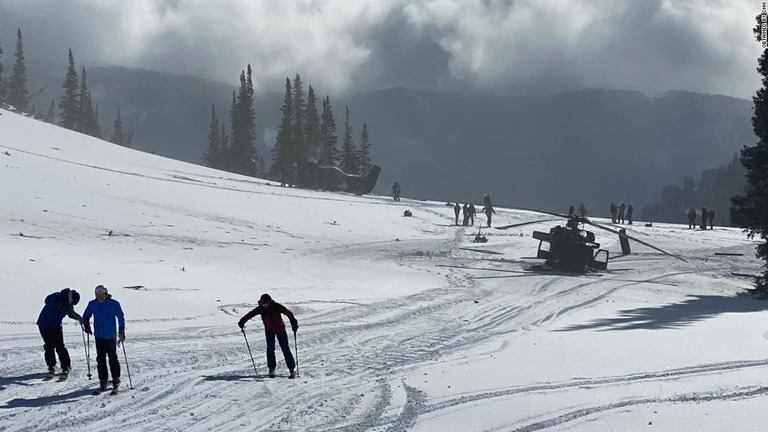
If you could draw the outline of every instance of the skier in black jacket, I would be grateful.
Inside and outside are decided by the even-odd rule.
[[[57,353],[62,369],[62,375],[68,374],[71,368],[71,360],[67,349],[64,343],[62,325],[63,318],[66,316],[81,323],[82,317],[74,311],[74,306],[79,302],[80,296],[78,292],[69,288],[65,288],[59,292],[55,292],[47,296],[45,300],[45,305],[40,313],[37,323],[40,333],[44,341],[44,357],[50,374],[55,373],[56,359]]]

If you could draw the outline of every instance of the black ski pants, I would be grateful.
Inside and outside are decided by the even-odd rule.
[[[71,360],[67,349],[64,344],[62,328],[44,328],[40,327],[39,330],[44,342],[44,355],[45,361],[49,369],[56,367],[56,354],[58,354],[59,359],[62,369],[71,369]]]
[[[295,361],[290,349],[287,332],[277,333],[265,328],[265,333],[267,346],[267,350],[266,354],[268,367],[271,372],[276,368],[275,347],[275,337],[277,338],[283,354],[287,366],[289,370],[295,370]]]
[[[108,381],[107,358],[109,358],[109,368],[113,381],[118,381],[121,375],[121,371],[117,351],[117,339],[109,339],[95,338],[96,349],[97,353],[96,359],[98,375],[100,381]]]

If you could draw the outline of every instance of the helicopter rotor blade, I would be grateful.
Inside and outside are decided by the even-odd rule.
[[[528,211],[538,213],[554,216],[567,219],[571,217],[573,216],[571,216],[563,214],[546,211],[537,209],[518,207],[511,207],[513,208],[511,209]]]
[[[523,226],[538,223],[554,221],[559,220],[557,219],[544,219],[540,220],[530,221],[513,224],[502,226],[498,226],[493,228],[500,230],[505,230],[511,228]]]
[[[667,255],[687,263],[686,260],[676,255],[643,241],[629,235],[620,233],[618,230],[599,224],[588,219],[579,219],[583,222],[595,227],[611,232],[620,236],[624,236],[629,239],[636,242]]]

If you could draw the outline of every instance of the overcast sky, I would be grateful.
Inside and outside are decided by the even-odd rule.
[[[0,0],[0,45],[5,53],[1,59],[8,75],[13,61],[16,27],[22,28],[25,54],[28,59],[55,59],[66,66],[67,49],[72,48],[77,65],[117,65],[193,75],[233,83],[247,63],[252,63],[257,89],[281,92],[285,77],[300,73],[305,83],[311,84],[322,94],[340,95],[356,91],[397,86],[465,91],[504,92],[546,88],[567,89],[585,86],[638,90],[651,94],[680,89],[750,98],[761,83],[754,69],[761,49],[750,32],[762,3],[750,0],[614,0],[514,0],[129,0]]]

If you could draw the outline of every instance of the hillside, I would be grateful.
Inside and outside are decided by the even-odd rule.
[[[533,257],[538,244],[530,231],[550,229],[556,222],[533,212],[498,207],[494,222],[503,225],[527,221],[540,222],[507,230],[484,229],[488,244],[470,243],[478,227],[453,227],[451,212],[442,202],[327,193],[285,188],[113,145],[0,110],[0,197],[5,205],[0,216],[0,396],[0,431],[64,430],[99,431],[118,427],[125,431],[164,430],[216,431],[243,430],[432,431],[436,430],[587,431],[643,430],[684,431],[761,430],[768,391],[765,304],[742,295],[750,279],[733,275],[753,273],[762,265],[752,253],[756,244],[735,228],[694,231],[673,224],[633,225],[629,232],[685,259],[678,261],[635,243],[632,255],[621,256],[618,238],[600,231],[597,238],[611,254],[608,272],[573,275],[546,270]],[[46,295],[68,286],[81,292],[80,313],[98,284],[106,285],[125,310],[127,323],[122,392],[116,396],[90,396],[96,381],[87,379],[88,367],[95,374],[93,339],[88,362],[79,325],[65,318],[64,335],[75,369],[65,382],[44,382],[43,350],[35,321]],[[301,325],[290,347],[299,358],[299,379],[266,379],[263,327],[257,318],[245,327],[255,363],[236,324],[265,291],[292,310]],[[278,374],[288,374],[278,349]]]
[[[653,98],[638,92],[596,89],[548,95],[496,97],[395,88],[358,94],[332,100],[339,129],[343,124],[344,105],[350,105],[354,139],[358,141],[363,121],[367,123],[371,135],[373,161],[383,167],[377,191],[385,194],[396,179],[401,184],[404,196],[454,201],[479,200],[485,192],[491,192],[498,202],[562,212],[570,205],[583,202],[596,214],[607,216],[609,202],[632,202],[637,209],[656,200],[663,186],[679,183],[684,176],[698,178],[701,172],[728,163],[739,149],[755,142],[751,127],[751,102],[722,96],[673,91]],[[216,105],[220,119],[227,119],[234,85],[150,71],[111,67],[92,67],[88,69],[89,82],[105,129],[111,128],[117,108],[121,106],[125,125],[136,130],[134,142],[138,149],[197,164],[204,151],[211,103]],[[256,95],[258,150],[268,160],[280,118],[281,92]],[[59,96],[61,78],[38,78],[50,87],[37,106],[46,107],[51,98]],[[303,77],[307,84],[313,83],[311,77]]]

